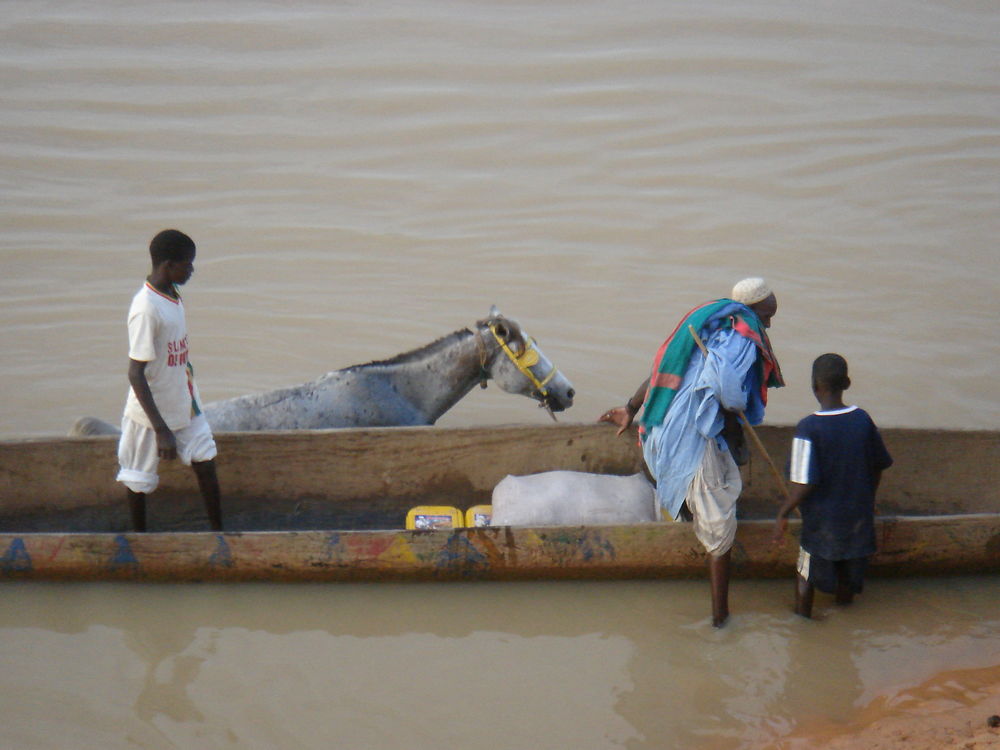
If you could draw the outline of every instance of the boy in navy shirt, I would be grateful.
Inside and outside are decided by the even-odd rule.
[[[846,360],[838,354],[824,354],[814,361],[812,371],[812,388],[821,409],[798,423],[793,441],[790,466],[791,494],[777,514],[775,541],[780,542],[787,529],[787,515],[798,506],[803,518],[799,555],[795,612],[805,617],[811,617],[814,589],[835,594],[837,604],[847,604],[861,591],[869,557],[875,553],[874,502],[882,471],[892,465],[892,460],[873,421],[863,409],[843,404],[842,394],[850,385]]]

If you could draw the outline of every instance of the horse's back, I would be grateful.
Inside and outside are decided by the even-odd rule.
[[[386,379],[361,376],[349,369],[329,373],[317,380],[294,387],[238,397],[206,404],[205,413],[213,429],[218,432],[264,430],[324,429],[337,428],[426,425],[426,421],[420,413],[404,400]]]
[[[68,433],[69,437],[84,437],[89,436],[112,435],[120,434],[120,429],[109,423],[94,417],[81,417],[73,424]]]

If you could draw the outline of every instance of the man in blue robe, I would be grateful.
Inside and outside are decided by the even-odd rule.
[[[762,278],[748,278],[735,284],[731,297],[701,305],[686,316],[659,349],[650,379],[644,381],[624,406],[608,410],[599,420],[617,424],[621,435],[643,408],[640,430],[644,459],[656,483],[656,494],[661,508],[675,520],[693,520],[696,536],[707,550],[712,591],[713,625],[720,628],[728,618],[728,590],[731,551],[736,529],[736,502],[743,487],[734,453],[742,453],[742,433],[736,420],[741,412],[750,424],[758,424],[764,417],[767,388],[784,385],[765,331],[778,307],[774,293]],[[696,332],[708,352],[703,354],[688,326]]]

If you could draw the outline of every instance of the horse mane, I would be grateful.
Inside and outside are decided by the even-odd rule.
[[[421,360],[451,346],[458,341],[473,334],[467,327],[446,335],[428,344],[384,360],[375,360],[365,364],[356,365],[345,368],[345,371],[353,371],[373,367],[402,365]]]

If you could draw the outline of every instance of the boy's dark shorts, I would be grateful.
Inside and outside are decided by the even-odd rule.
[[[797,568],[800,576],[824,593],[835,593],[838,586],[838,581],[842,581],[854,595],[862,593],[865,574],[869,563],[869,557],[864,557],[833,561],[815,556],[800,548]]]

